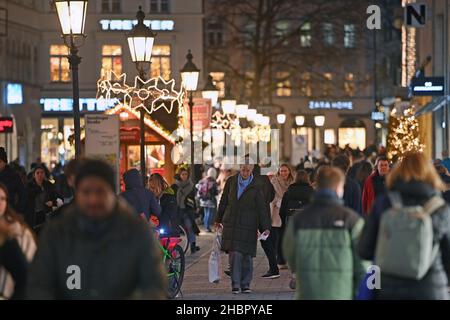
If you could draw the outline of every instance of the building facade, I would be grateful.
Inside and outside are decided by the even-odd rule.
[[[87,36],[79,51],[82,61],[79,67],[80,107],[82,114],[93,112],[103,112],[112,106],[99,103],[95,100],[97,91],[97,81],[105,71],[111,70],[119,75],[125,72],[130,82],[137,73],[129,52],[126,35],[132,29],[138,7],[141,6],[146,15],[146,22],[157,35],[155,39],[152,58],[151,76],[161,76],[166,79],[175,79],[178,85],[181,81],[179,71],[185,63],[187,51],[191,48],[197,67],[202,68],[203,54],[203,9],[201,0],[184,1],[168,0],[89,0],[85,32]],[[36,92],[32,103],[38,114],[36,118],[39,124],[33,123],[32,127],[42,129],[32,135],[24,135],[34,140],[32,144],[35,149],[28,153],[34,157],[41,156],[44,162],[52,164],[69,159],[74,155],[74,147],[72,141],[73,129],[72,98],[72,87],[70,69],[67,59],[68,50],[61,38],[60,28],[55,10],[49,1],[15,1],[8,1],[8,34],[12,33],[10,25],[14,23],[14,17],[22,17],[26,3],[30,15],[29,19],[17,19],[21,21],[35,21],[35,33],[23,31],[24,35],[23,43],[34,44],[31,50],[34,63],[31,67],[17,63],[17,68],[21,67],[28,73],[32,70],[32,78],[36,87]],[[8,61],[5,66],[10,65],[11,57],[2,61]],[[29,79],[30,75],[26,74],[25,79]],[[133,154],[137,150],[130,150]]]

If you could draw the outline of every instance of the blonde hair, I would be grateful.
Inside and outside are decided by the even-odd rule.
[[[284,163],[280,165],[278,170],[277,172],[277,176],[281,175],[280,174],[280,170],[282,167],[286,167],[289,171],[289,175],[287,180],[290,182],[294,182],[295,181],[295,177],[292,169],[290,165],[286,163]]]
[[[413,180],[425,183],[437,190],[441,191],[445,189],[444,185],[434,166],[427,160],[423,153],[415,152],[407,152],[402,159],[387,176],[386,180],[386,184],[389,189],[391,189],[397,181],[409,182]]]

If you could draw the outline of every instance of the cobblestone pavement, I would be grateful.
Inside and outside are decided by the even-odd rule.
[[[209,283],[208,278],[208,262],[214,237],[213,233],[202,233],[197,239],[197,243],[201,247],[200,251],[193,255],[189,251],[186,255],[186,270],[182,288],[182,295],[178,299],[199,300],[221,300],[225,299],[236,300],[291,300],[294,296],[294,290],[289,289],[290,273],[288,270],[280,270],[281,277],[277,279],[262,279],[261,277],[268,269],[268,262],[261,247],[258,245],[258,252],[257,256],[254,260],[254,272],[252,284],[252,294],[231,294],[231,283],[229,278],[222,273],[223,277],[218,284]],[[228,269],[228,259],[226,255],[222,253],[222,271]]]

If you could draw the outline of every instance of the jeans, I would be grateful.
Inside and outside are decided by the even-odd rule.
[[[269,272],[273,274],[279,273],[277,257],[280,230],[281,228],[276,227],[272,227],[270,233],[269,237],[265,240],[263,242],[261,239],[261,245],[265,253],[269,263]]]
[[[204,225],[207,230],[210,230],[211,228],[210,226],[212,221],[213,221],[216,210],[214,207],[204,207]]]
[[[253,263],[252,256],[236,251],[229,251],[229,263],[231,268],[231,272],[232,288],[237,290],[238,288],[245,289],[250,288],[250,284],[252,280],[253,274]]]
[[[196,235],[193,226],[193,222],[189,211],[188,211],[184,209],[181,210],[182,216],[182,221],[187,233],[187,237],[190,244],[195,243],[196,241]]]

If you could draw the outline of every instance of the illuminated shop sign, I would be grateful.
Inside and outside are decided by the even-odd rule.
[[[13,131],[13,118],[11,117],[0,117],[0,133],[12,133]]]
[[[131,30],[136,23],[137,25],[137,20],[126,20],[116,19],[110,20],[104,19],[99,21],[102,31],[118,31]],[[173,20],[144,20],[144,24],[149,27],[153,30],[160,31],[170,31],[174,30],[174,24],[175,24]]]
[[[353,109],[353,105],[352,101],[309,101],[309,109],[336,109],[340,110],[344,109],[351,110]]]
[[[43,105],[43,112],[69,112],[73,111],[73,100],[70,98],[44,98],[40,100],[41,105]],[[94,98],[80,98],[80,111],[83,112],[96,112],[94,111],[102,112],[112,107],[119,101],[115,99],[107,100],[98,100]]]
[[[377,121],[383,121],[385,120],[385,116],[384,112],[372,112],[371,117],[372,120]]]
[[[444,77],[424,77],[420,78],[414,78],[411,82],[412,96],[439,96],[444,95]]]
[[[6,94],[7,104],[22,104],[23,102],[23,93],[22,86],[21,84],[13,83],[8,83],[6,87]]]

